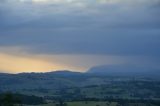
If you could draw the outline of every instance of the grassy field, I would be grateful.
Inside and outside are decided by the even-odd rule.
[[[116,106],[117,103],[112,102],[111,104],[110,102],[110,105],[109,104],[108,102],[72,102],[68,103],[68,106],[69,106]]]
[[[99,102],[90,101],[86,102],[69,102],[65,103],[68,104],[65,106],[120,106],[122,105],[117,105],[117,103],[115,102],[110,102],[112,103],[106,102]],[[132,104],[134,103],[125,105],[126,106],[157,106],[155,105],[150,105],[152,104],[148,105],[141,103]],[[56,103],[48,103],[50,104],[36,105],[23,105],[26,106],[56,106]]]
[[[109,105],[109,103],[106,102],[92,102],[91,100],[90,102],[67,102],[67,106],[116,106],[117,103],[114,103],[114,102],[110,103],[110,105]],[[36,106],[56,106],[56,103],[55,104],[54,103],[50,103],[50,104],[36,105]],[[25,106],[35,106],[35,105],[25,105]],[[108,104],[108,105],[107,105]]]

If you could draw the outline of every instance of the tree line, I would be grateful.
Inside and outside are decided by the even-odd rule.
[[[43,98],[41,97],[31,96],[20,94],[16,94],[9,92],[5,93],[0,94],[0,106],[14,106],[18,104],[19,106],[23,106],[23,104],[33,105],[44,104],[45,102]]]

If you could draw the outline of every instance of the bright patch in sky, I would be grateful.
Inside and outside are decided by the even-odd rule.
[[[29,54],[24,51],[20,48],[0,48],[0,72],[8,72],[12,73],[27,72],[44,72],[60,70],[64,70],[81,71],[85,71],[94,66],[97,65],[97,61],[99,65],[100,65],[104,63],[109,65],[112,64],[119,64],[124,62],[118,60],[123,58],[119,57],[113,56],[108,56],[84,55],[46,55]],[[6,52],[1,52],[2,50]],[[19,53],[20,52],[22,53]]]

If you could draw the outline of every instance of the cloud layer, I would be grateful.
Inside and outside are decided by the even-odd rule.
[[[18,55],[23,54],[24,51],[31,55],[75,55],[78,57],[73,59],[70,65],[79,66],[75,64],[78,58],[85,58],[84,60],[76,63],[83,66],[82,69],[86,69],[89,68],[80,63],[89,60],[95,60],[97,63],[88,62],[90,67],[96,65],[104,64],[108,64],[107,61],[108,57],[105,61],[97,61],[103,57],[104,55],[106,57],[111,56],[110,61],[121,61],[120,63],[126,63],[130,61],[131,64],[135,62],[139,57],[147,61],[147,64],[157,64],[157,67],[160,63],[160,22],[160,0],[11,0],[0,0],[0,48],[13,48],[18,47],[24,49],[14,54]],[[91,59],[89,55],[93,55],[98,57]],[[4,49],[0,49],[0,53],[4,53]],[[112,56],[116,56],[117,59],[113,58]],[[140,63],[143,65],[146,63],[142,62]],[[123,58],[118,58],[120,55]],[[136,56],[136,59],[131,58]],[[52,63],[56,63],[52,61]],[[80,56],[85,55],[87,56]]]

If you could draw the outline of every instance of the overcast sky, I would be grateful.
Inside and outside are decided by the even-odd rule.
[[[64,70],[64,69],[76,71],[85,71],[94,66],[103,65],[131,64],[141,66],[147,68],[153,68],[160,69],[160,0],[1,0],[0,3],[0,72],[8,72],[12,73],[23,72],[29,72],[33,71],[38,72],[42,72],[56,70]]]

